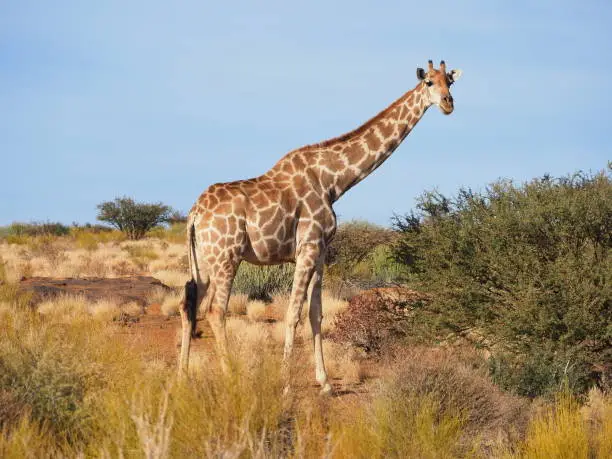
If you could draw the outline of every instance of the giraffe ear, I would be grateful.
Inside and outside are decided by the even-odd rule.
[[[426,74],[423,68],[417,68],[416,74],[418,79],[421,80],[425,79]]]
[[[462,70],[458,69],[453,69],[450,73],[449,71],[448,76],[451,82],[455,82],[456,81],[460,78],[462,74]]]

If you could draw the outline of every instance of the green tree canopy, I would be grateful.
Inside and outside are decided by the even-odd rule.
[[[170,222],[177,214],[170,206],[164,205],[162,202],[149,204],[136,202],[132,199],[127,197],[121,197],[111,201],[103,202],[97,206],[98,210],[97,219],[108,223],[114,227],[127,234],[128,238],[133,240],[140,239],[151,229],[161,224]]]

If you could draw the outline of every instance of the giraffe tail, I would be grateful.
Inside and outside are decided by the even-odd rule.
[[[188,252],[189,268],[192,275],[191,279],[186,282],[185,286],[183,310],[185,311],[191,328],[191,336],[195,338],[196,336],[196,323],[198,291],[198,284],[197,280],[198,276],[198,270],[195,246],[196,242],[195,235],[195,228],[192,222],[189,228],[188,245],[189,247]]]

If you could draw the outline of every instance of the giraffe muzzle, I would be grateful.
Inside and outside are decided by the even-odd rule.
[[[442,112],[446,115],[448,115],[452,113],[454,109],[454,105],[453,98],[449,93],[449,95],[442,97],[439,106]]]

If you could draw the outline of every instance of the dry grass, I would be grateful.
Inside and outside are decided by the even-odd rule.
[[[157,271],[153,270],[151,272],[152,275],[166,285],[173,287],[178,287],[182,288],[189,279],[191,277],[185,272],[173,270],[161,270]]]
[[[588,458],[588,436],[584,421],[578,409],[578,405],[569,397],[562,397],[554,408],[549,409],[530,424],[527,436],[523,448],[522,456],[528,458],[554,459],[559,458]]]
[[[183,293],[180,291],[173,291],[165,294],[162,301],[160,302],[162,315],[170,316],[174,316],[179,314],[179,309],[181,305],[181,301],[183,297]]]
[[[232,294],[229,300],[228,309],[231,315],[240,316],[247,314],[249,300],[247,294]]]
[[[247,316],[251,321],[256,322],[265,321],[268,317],[268,305],[262,301],[255,300],[249,302],[246,306],[247,312]]]
[[[8,280],[14,282],[23,277],[108,277],[138,274],[149,272],[156,274],[169,286],[183,286],[187,279],[184,244],[171,244],[167,242],[151,239],[140,241],[125,241],[112,233],[89,233],[81,231],[72,238],[20,237],[19,244],[0,242],[0,255],[4,259],[9,275]]]
[[[130,243],[114,235],[75,234],[62,240],[26,237],[13,244],[0,242],[0,457],[327,457],[332,458],[377,457],[443,458],[448,457],[612,457],[612,398],[594,389],[582,408],[574,399],[561,397],[530,420],[531,410],[528,401],[502,393],[486,378],[481,357],[475,352],[453,348],[442,349],[418,348],[395,350],[396,361],[375,368],[382,378],[367,379],[367,370],[374,363],[362,360],[349,347],[326,340],[323,348],[330,377],[349,388],[355,385],[368,393],[327,399],[319,398],[312,382],[311,333],[305,304],[295,350],[305,379],[287,401],[281,397],[283,382],[280,366],[285,327],[283,320],[269,323],[268,319],[284,319],[288,296],[276,297],[271,305],[247,301],[246,295],[232,295],[227,325],[231,359],[229,374],[221,373],[216,355],[210,348],[194,348],[190,364],[190,379],[184,383],[175,381],[175,368],[142,352],[112,319],[122,312],[139,313],[139,305],[119,305],[112,301],[91,302],[79,297],[62,297],[39,304],[37,311],[27,307],[28,299],[11,283],[23,276],[113,276],[136,273],[153,274],[168,285],[182,287],[185,281],[184,232],[179,228],[159,238]],[[335,316],[346,308],[346,303],[323,292],[323,335],[331,333]],[[147,298],[167,315],[175,315],[182,293],[160,290]]]

